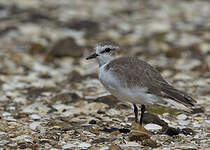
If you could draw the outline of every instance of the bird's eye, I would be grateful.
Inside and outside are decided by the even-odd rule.
[[[112,50],[110,48],[106,48],[105,51],[106,52],[110,52]]]
[[[106,53],[108,53],[113,49],[109,48],[105,48],[101,53],[101,54]]]

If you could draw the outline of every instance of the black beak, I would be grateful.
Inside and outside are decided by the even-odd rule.
[[[95,53],[91,55],[86,58],[87,60],[97,58],[95,57],[99,56],[99,55]]]

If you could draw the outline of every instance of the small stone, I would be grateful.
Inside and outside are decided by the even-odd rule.
[[[42,123],[38,122],[34,122],[30,124],[30,128],[33,130],[37,130],[35,129]]]
[[[200,128],[201,127],[201,123],[200,125],[197,121],[192,123],[194,128]]]
[[[64,112],[70,109],[71,107],[72,109],[72,106],[68,106],[64,104],[59,104],[51,106],[54,108],[52,109],[55,109],[60,112]],[[72,113],[72,112],[73,111],[69,112]]]
[[[2,116],[6,117],[12,115],[8,112],[4,112],[3,111]]]
[[[51,99],[51,102],[61,101],[62,103],[67,105],[68,104],[74,102],[76,102],[78,100],[79,96],[77,94],[68,92],[66,93],[62,93],[55,96]]]
[[[92,150],[100,150],[98,149],[102,150],[102,148],[101,147],[96,145],[93,145],[87,149]],[[108,149],[108,148],[107,147],[107,149]]]
[[[183,134],[186,135],[195,135],[195,133],[192,129],[188,128],[183,128],[182,131]]]
[[[200,107],[201,108],[193,108],[193,109],[192,113],[195,114],[200,113],[204,113],[205,109],[204,111],[204,108]]]
[[[183,144],[180,144],[177,149],[186,150],[197,150],[198,149],[196,145],[191,143],[187,143]]]
[[[6,133],[2,131],[0,131],[0,136],[7,134]]]
[[[179,120],[179,124],[185,126],[189,124],[190,122],[190,120]]]
[[[179,46],[179,48],[172,48],[166,51],[165,53],[167,57],[172,58],[180,58],[183,51],[183,48],[182,50]]]
[[[104,137],[100,138],[99,138],[92,141],[92,143],[98,143],[96,144],[101,143],[109,142],[111,140],[107,138],[102,138]]]
[[[16,141],[21,142],[29,142],[29,143],[33,141],[32,137],[31,137],[28,135],[19,135],[21,136],[17,136],[16,139],[15,137]]]
[[[45,47],[39,43],[31,43],[29,48],[29,52],[33,55],[36,54],[44,53],[45,51]]]
[[[55,92],[56,90],[56,88],[52,87],[43,87],[39,88],[35,87],[29,87],[31,88],[26,88],[27,92],[28,98],[36,98],[43,94],[43,93],[48,92]],[[49,68],[40,68],[36,70],[44,70],[44,71]],[[42,66],[41,66],[39,67],[44,67]]]
[[[42,118],[40,116],[36,114],[32,114],[31,116],[30,114],[30,118],[34,120],[38,120]]]
[[[71,83],[76,83],[80,82],[84,79],[84,75],[83,77],[79,72],[74,70],[75,71],[70,72],[68,76],[68,81]]]
[[[5,143],[5,145],[10,142],[7,140],[0,140],[0,145],[4,145]]]
[[[109,150],[122,150],[121,147],[115,144],[112,144],[109,148]]]
[[[112,109],[112,108],[108,110],[107,109],[106,114],[109,116],[120,115],[121,112],[115,109]]]
[[[146,128],[144,129],[151,130],[161,130],[162,128],[162,126],[155,124],[151,124],[153,123],[149,124],[148,124],[144,126]]]
[[[142,141],[146,139],[149,139],[151,137],[149,135],[143,132],[131,132],[131,134],[129,136],[129,140],[132,141]]]
[[[50,57],[51,56],[60,57],[68,57],[66,56],[75,57],[81,57],[83,54],[83,49],[79,46],[77,44],[73,38],[69,37],[62,39],[58,41],[54,44],[49,52]]]
[[[22,97],[15,97],[14,100],[14,102],[19,103],[23,103],[23,105],[26,101],[26,99]]]
[[[135,122],[132,123],[131,131],[129,136],[129,140],[132,141],[142,141],[146,139],[150,139],[150,138],[152,134],[148,131],[142,126],[139,124]]]
[[[98,31],[100,26],[99,27],[99,23],[92,20],[82,19],[75,19],[77,20],[72,20],[66,24],[67,27],[74,30],[79,31],[85,31],[86,35],[86,36],[91,37],[95,35]]]
[[[110,108],[112,108],[116,106],[116,102],[117,103],[120,101],[118,100],[113,96],[110,95],[106,96],[98,97],[95,101],[95,102],[99,102],[107,104]]]
[[[142,141],[142,145],[144,146],[148,146],[152,148],[157,148],[159,146],[156,141],[150,139],[146,139]]]
[[[12,117],[8,117],[5,119],[9,122],[16,122],[17,120]]]
[[[99,148],[100,150],[109,150],[109,147],[108,146],[103,146],[103,147]],[[98,150],[98,149],[97,149]]]
[[[156,124],[160,126],[162,126],[162,127],[164,130],[167,129],[168,125],[168,123],[167,123],[163,120],[161,119],[157,116],[153,114],[147,113],[145,113],[144,116],[143,123],[146,124],[150,124],[150,123],[152,124]]]
[[[73,144],[68,143],[70,144],[67,144],[63,146],[62,145],[62,149],[69,149],[77,146]]]
[[[89,124],[96,124],[97,123],[96,120],[93,120],[89,121]]]
[[[83,148],[87,148],[91,146],[91,144],[84,142],[82,144],[81,142],[78,146],[78,147]]]
[[[168,127],[166,131],[166,134],[170,136],[178,135],[180,133],[180,129],[178,127],[177,129],[172,127]]]
[[[187,116],[185,114],[181,114],[176,117],[178,120],[183,120],[187,119]]]
[[[122,128],[123,129],[119,129],[120,134],[121,133],[125,133],[126,134],[130,132],[130,129]]]
[[[124,147],[139,147],[141,145],[139,143],[135,142],[125,142],[127,143],[121,146]]]
[[[109,128],[105,128],[102,130],[100,130],[104,132],[111,133],[119,130],[117,129],[119,128],[113,128],[107,129]]]
[[[205,120],[206,123],[210,124],[210,120]]]
[[[6,145],[9,145],[7,146],[13,149],[17,149],[17,143],[10,143]]]

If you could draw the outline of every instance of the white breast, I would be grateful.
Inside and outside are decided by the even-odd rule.
[[[110,71],[106,71],[105,68],[106,64],[99,68],[99,74],[98,72],[99,79],[104,86],[112,95],[116,96],[119,100],[127,102],[142,104],[153,104],[153,103],[158,101],[158,99],[155,95],[149,94],[147,92],[147,87],[135,87],[131,88],[123,87],[121,83],[122,82],[127,82],[125,81],[121,81]]]
[[[107,64],[104,65],[99,68],[99,73],[98,75],[99,79],[103,85],[104,85],[106,89],[110,91],[110,90],[118,88],[120,88],[120,84],[119,80],[117,80],[115,76],[109,71],[107,71],[106,72],[105,67]]]

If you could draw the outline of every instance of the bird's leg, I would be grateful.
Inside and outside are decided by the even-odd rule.
[[[135,120],[136,124],[138,121],[138,108],[135,103],[134,105],[133,103],[134,108]]]
[[[141,112],[140,121],[140,125],[142,125],[143,121],[144,114],[145,110],[146,109],[144,103],[141,107]]]

